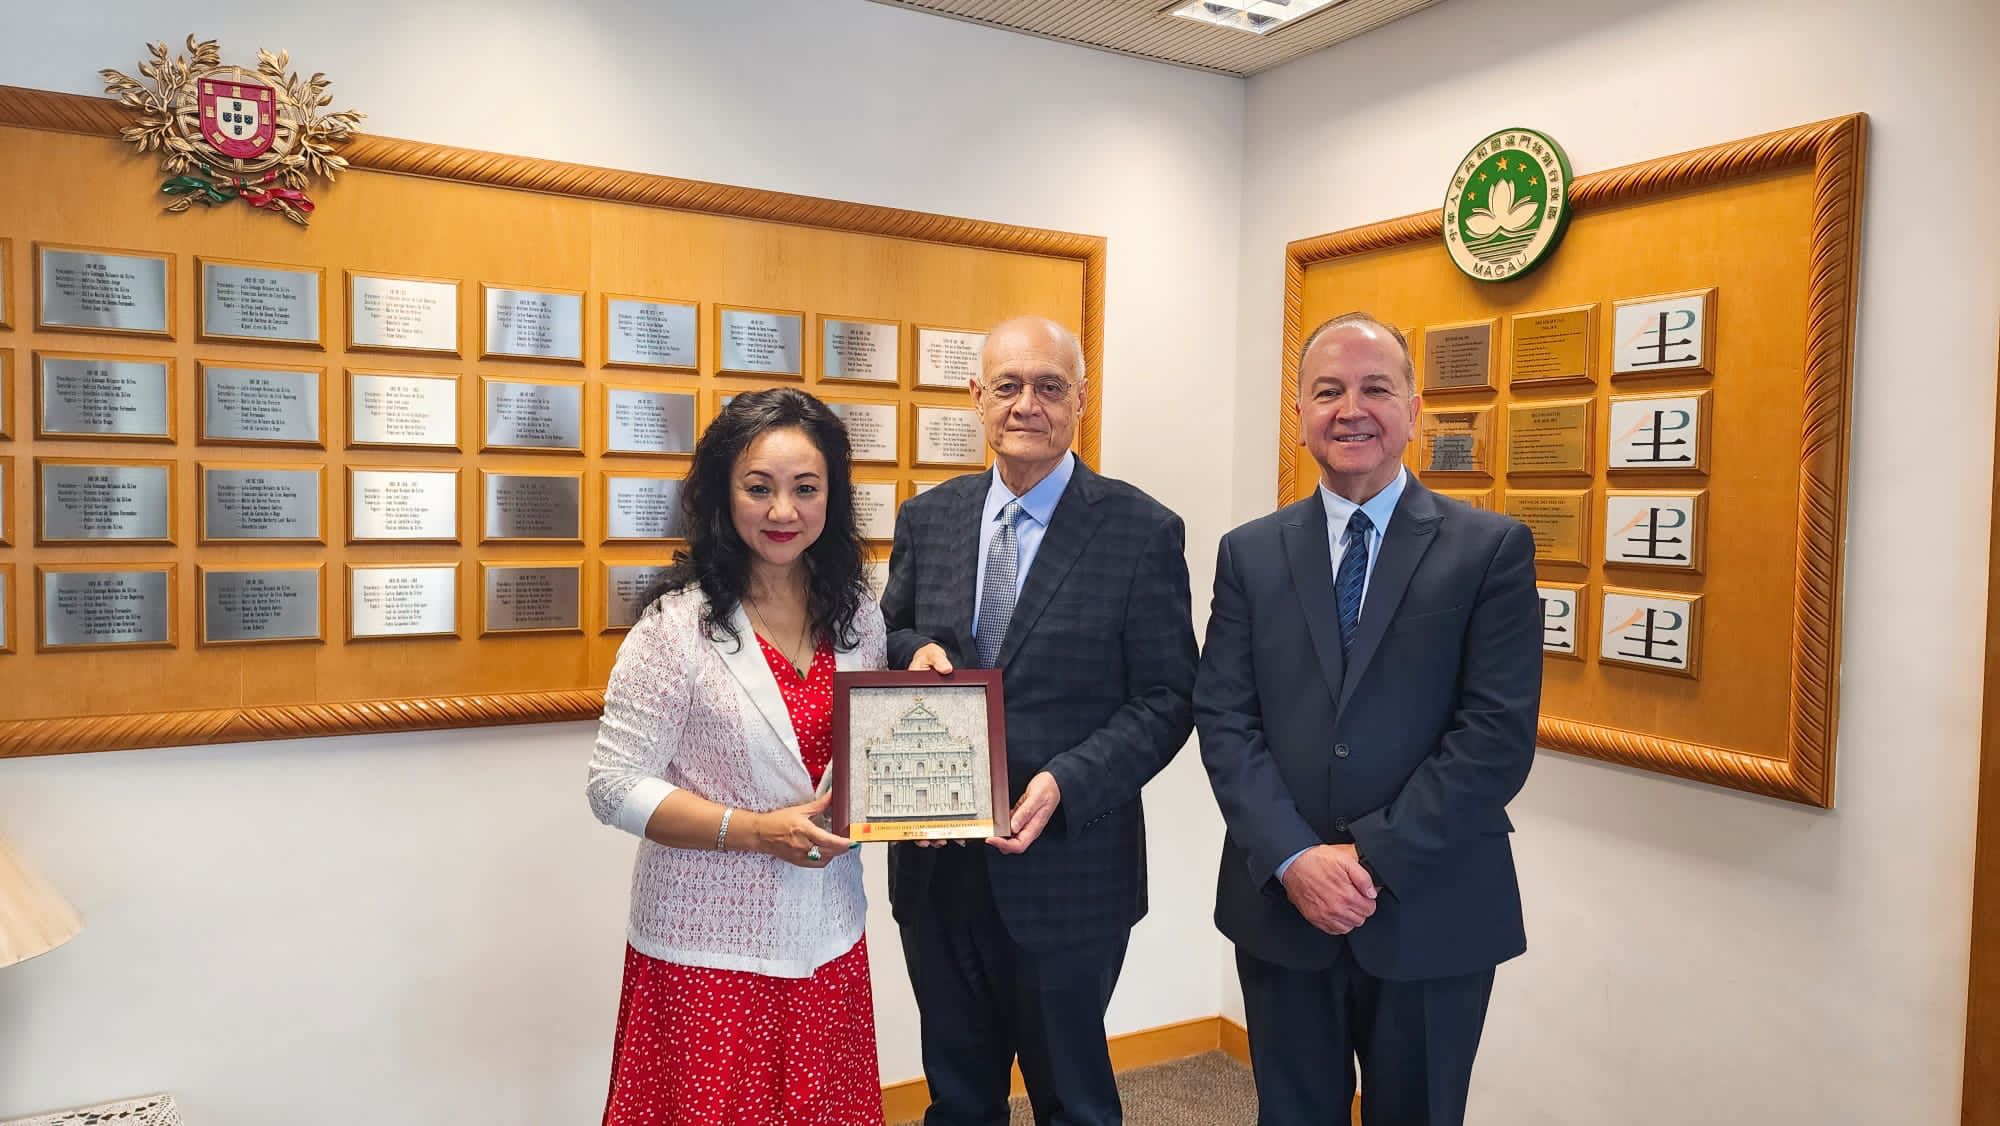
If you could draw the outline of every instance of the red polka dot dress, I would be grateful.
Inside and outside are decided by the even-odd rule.
[[[804,979],[772,977],[744,971],[685,966],[658,960],[627,947],[605,1126],[879,1126],[883,1119],[866,939]],[[831,760],[833,648],[822,640],[803,678],[782,653],[758,637],[798,738],[802,759],[816,786]]]

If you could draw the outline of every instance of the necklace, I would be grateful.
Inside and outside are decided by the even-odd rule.
[[[746,594],[742,600],[759,631],[781,654],[801,680],[809,676],[814,651],[809,643],[811,628],[809,617],[803,624],[803,628],[793,644],[786,646],[763,618],[756,605],[755,600]],[[801,664],[796,655],[802,650],[806,655],[805,664]]]

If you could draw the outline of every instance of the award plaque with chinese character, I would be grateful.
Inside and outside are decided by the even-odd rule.
[[[931,671],[840,672],[835,675],[830,819],[831,831],[856,842],[1011,837],[1001,676],[997,669],[959,670],[943,676]]]

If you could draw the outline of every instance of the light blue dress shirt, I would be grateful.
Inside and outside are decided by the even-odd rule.
[[[1325,509],[1333,574],[1337,575],[1345,547],[1345,537],[1349,520],[1357,509],[1366,513],[1372,525],[1367,537],[1368,554],[1363,586],[1363,606],[1366,606],[1366,592],[1380,554],[1382,539],[1406,486],[1407,470],[1400,468],[1396,478],[1368,501],[1359,505],[1333,492],[1322,483],[1319,487],[1319,495]],[[1304,849],[1279,864],[1276,874],[1280,880]]]
[[[1075,454],[1067,453],[1054,469],[1023,496],[1017,497],[1005,485],[996,465],[991,471],[991,481],[979,530],[977,584],[974,591],[973,631],[976,638],[980,630],[979,611],[980,592],[984,590],[989,550],[998,526],[998,516],[1008,502],[1019,500],[1023,514],[1016,527],[1018,554],[1015,596],[1017,602],[1056,507],[1073,476]]]

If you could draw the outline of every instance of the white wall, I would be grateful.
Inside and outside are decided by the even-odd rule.
[[[1245,519],[1271,505],[1284,242],[1437,206],[1452,161],[1492,129],[1527,124],[1555,135],[1583,173],[1860,110],[1871,114],[1855,387],[1837,809],[1829,814],[1546,753],[1514,807],[1531,951],[1501,971],[1475,1083],[1474,1120],[1485,1126],[1956,1123],[1959,1097],[1983,631],[2000,236],[1990,201],[2000,117],[2000,23],[1987,0],[1675,0],[1457,0],[1249,82],[1245,233],[1234,514]]]
[[[202,1126],[461,1122],[542,1124],[589,1121],[601,1105],[615,1005],[630,843],[590,820],[580,790],[592,727],[573,725],[0,761],[0,830],[80,906],[88,928],[73,944],[0,975],[0,1115],[169,1088]],[[362,108],[382,134],[1109,236],[1103,468],[1139,483],[1187,517],[1197,590],[1207,589],[1212,544],[1230,518],[1217,433],[1234,364],[1243,84],[853,0],[627,3],[349,4],[332,8],[187,0],[49,5],[0,0],[0,83],[96,94],[100,67],[134,70],[148,40],[215,36],[233,61],[267,45],[333,77],[338,105]],[[1218,817],[1191,749],[1148,792],[1158,902],[1135,937],[1110,1024],[1123,1032],[1213,1013],[1222,984],[1209,915]],[[871,869],[871,937],[885,1080],[918,1074],[915,1021],[877,858]]]

